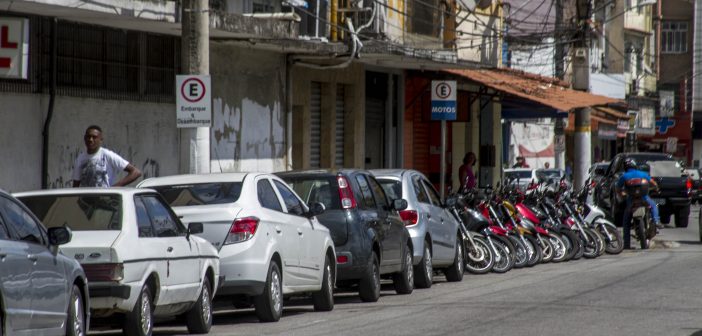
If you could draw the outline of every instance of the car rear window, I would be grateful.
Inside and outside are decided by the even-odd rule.
[[[402,185],[400,181],[389,179],[375,178],[381,185],[390,200],[402,199]]]
[[[149,187],[160,193],[169,204],[171,206],[193,206],[232,203],[237,201],[240,196],[242,188],[242,182],[218,182],[214,183],[187,184]]]
[[[120,195],[115,194],[103,195],[55,195],[29,196],[19,198],[43,223],[47,228],[66,226],[75,231],[116,230],[121,230],[122,208],[122,200]]]
[[[337,179],[333,177],[292,177],[284,176],[283,179],[301,198],[306,204],[310,204],[318,202],[323,204],[327,210],[336,210],[341,209],[341,204],[339,196]]]

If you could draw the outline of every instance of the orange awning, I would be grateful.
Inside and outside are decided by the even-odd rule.
[[[568,112],[576,108],[591,107],[615,103],[623,103],[621,100],[570,89],[564,82],[556,78],[544,77],[510,69],[450,69],[443,72],[454,74],[502,92],[535,102],[564,112]]]

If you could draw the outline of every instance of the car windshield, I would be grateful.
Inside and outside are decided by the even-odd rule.
[[[523,180],[528,180],[532,178],[532,171],[530,170],[523,170],[519,171],[507,171],[504,173],[504,177],[509,180],[514,180],[518,179]]]
[[[536,175],[537,177],[540,181],[544,181],[556,179],[560,179],[563,175],[563,171],[558,169],[540,169],[536,171]]]
[[[159,192],[171,206],[189,206],[219,204],[232,203],[237,201],[240,197],[242,186],[242,182],[215,182],[213,183],[205,183],[159,186],[149,187]]]
[[[290,185],[293,189],[302,199],[306,204],[320,203],[324,204],[326,210],[336,210],[341,209],[341,203],[338,190],[338,183],[334,177],[319,176],[313,177],[290,177],[287,176],[283,177],[284,181]]]
[[[82,195],[56,195],[28,196],[19,198],[43,223],[47,228],[66,226],[74,231],[117,230],[121,230],[122,206],[122,200],[120,195],[112,194],[86,194]]]
[[[377,178],[377,180],[381,185],[390,200],[402,199],[402,184],[397,180]]]

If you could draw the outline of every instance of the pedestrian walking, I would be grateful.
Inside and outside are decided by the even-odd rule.
[[[140,170],[117,154],[112,151],[102,147],[103,137],[102,129],[96,125],[92,125],[87,128],[84,135],[84,142],[86,147],[86,151],[81,153],[76,159],[72,176],[73,182],[73,187],[98,187],[125,186],[133,182],[142,175]],[[121,179],[117,179],[120,171],[125,171],[128,175]]]
[[[459,168],[459,180],[461,184],[461,190],[468,190],[475,187],[476,183],[475,176],[472,169],[477,160],[475,155],[473,152],[469,152],[464,155],[463,164]]]

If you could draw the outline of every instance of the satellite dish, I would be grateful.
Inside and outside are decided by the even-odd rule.
[[[475,9],[476,5],[476,0],[458,0],[460,6],[467,10],[472,12]]]

